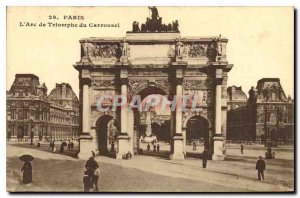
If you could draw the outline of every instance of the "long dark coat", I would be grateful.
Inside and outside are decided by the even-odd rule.
[[[259,171],[264,171],[266,167],[265,161],[263,159],[259,159],[256,164],[256,169]]]
[[[203,160],[207,160],[209,156],[208,155],[208,151],[204,150],[202,153],[202,158]]]
[[[23,173],[23,183],[26,184],[31,183],[32,181],[32,168],[31,163],[27,161],[28,162],[25,162],[22,169],[21,170]]]

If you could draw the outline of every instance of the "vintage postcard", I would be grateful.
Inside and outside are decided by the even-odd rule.
[[[7,6],[7,65],[6,106],[7,192],[295,192],[295,178],[294,75],[294,7],[288,7],[126,7],[21,7]]]

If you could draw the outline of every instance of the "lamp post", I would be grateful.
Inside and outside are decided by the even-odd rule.
[[[31,118],[30,123],[31,123],[30,126],[31,127],[30,132],[30,145],[33,145],[33,139],[34,135],[33,128],[33,123],[32,125],[33,121]]]
[[[264,133],[265,131],[264,144],[266,147],[267,143],[268,136],[267,131],[267,104],[265,104],[264,107],[265,118],[264,121]]]

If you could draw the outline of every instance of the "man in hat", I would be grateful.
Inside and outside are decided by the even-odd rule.
[[[262,156],[259,156],[259,160],[257,160],[256,167],[256,168],[258,172],[258,180],[262,181],[261,180],[261,179],[264,180],[264,171],[266,167],[265,161],[262,159]]]
[[[202,164],[203,168],[206,168],[207,164],[208,156],[208,151],[206,147],[202,153]]]

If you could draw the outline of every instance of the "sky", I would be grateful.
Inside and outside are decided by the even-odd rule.
[[[145,22],[150,13],[148,7],[8,7],[7,12],[7,82],[6,87],[8,91],[17,73],[32,73],[40,77],[40,83],[45,82],[48,88],[48,95],[57,83],[65,82],[70,84],[78,96],[79,90],[78,72],[73,68],[74,64],[80,60],[80,47],[79,42],[80,38],[97,37],[125,37],[126,32],[131,30],[133,21]],[[182,37],[194,36],[200,37],[221,35],[229,39],[227,47],[227,60],[235,66],[228,74],[228,86],[242,86],[243,91],[247,93],[251,86],[256,86],[258,80],[262,78],[279,78],[286,95],[294,96],[294,11],[292,7],[158,7],[159,14],[165,24],[178,19],[180,32]],[[21,27],[19,23],[26,24],[26,22],[39,24],[51,22],[66,23],[119,23],[120,28],[99,28],[95,27],[79,28],[45,27]],[[68,20],[63,18],[70,15],[84,16],[84,20]],[[60,19],[49,19],[50,15],[54,15]]]

